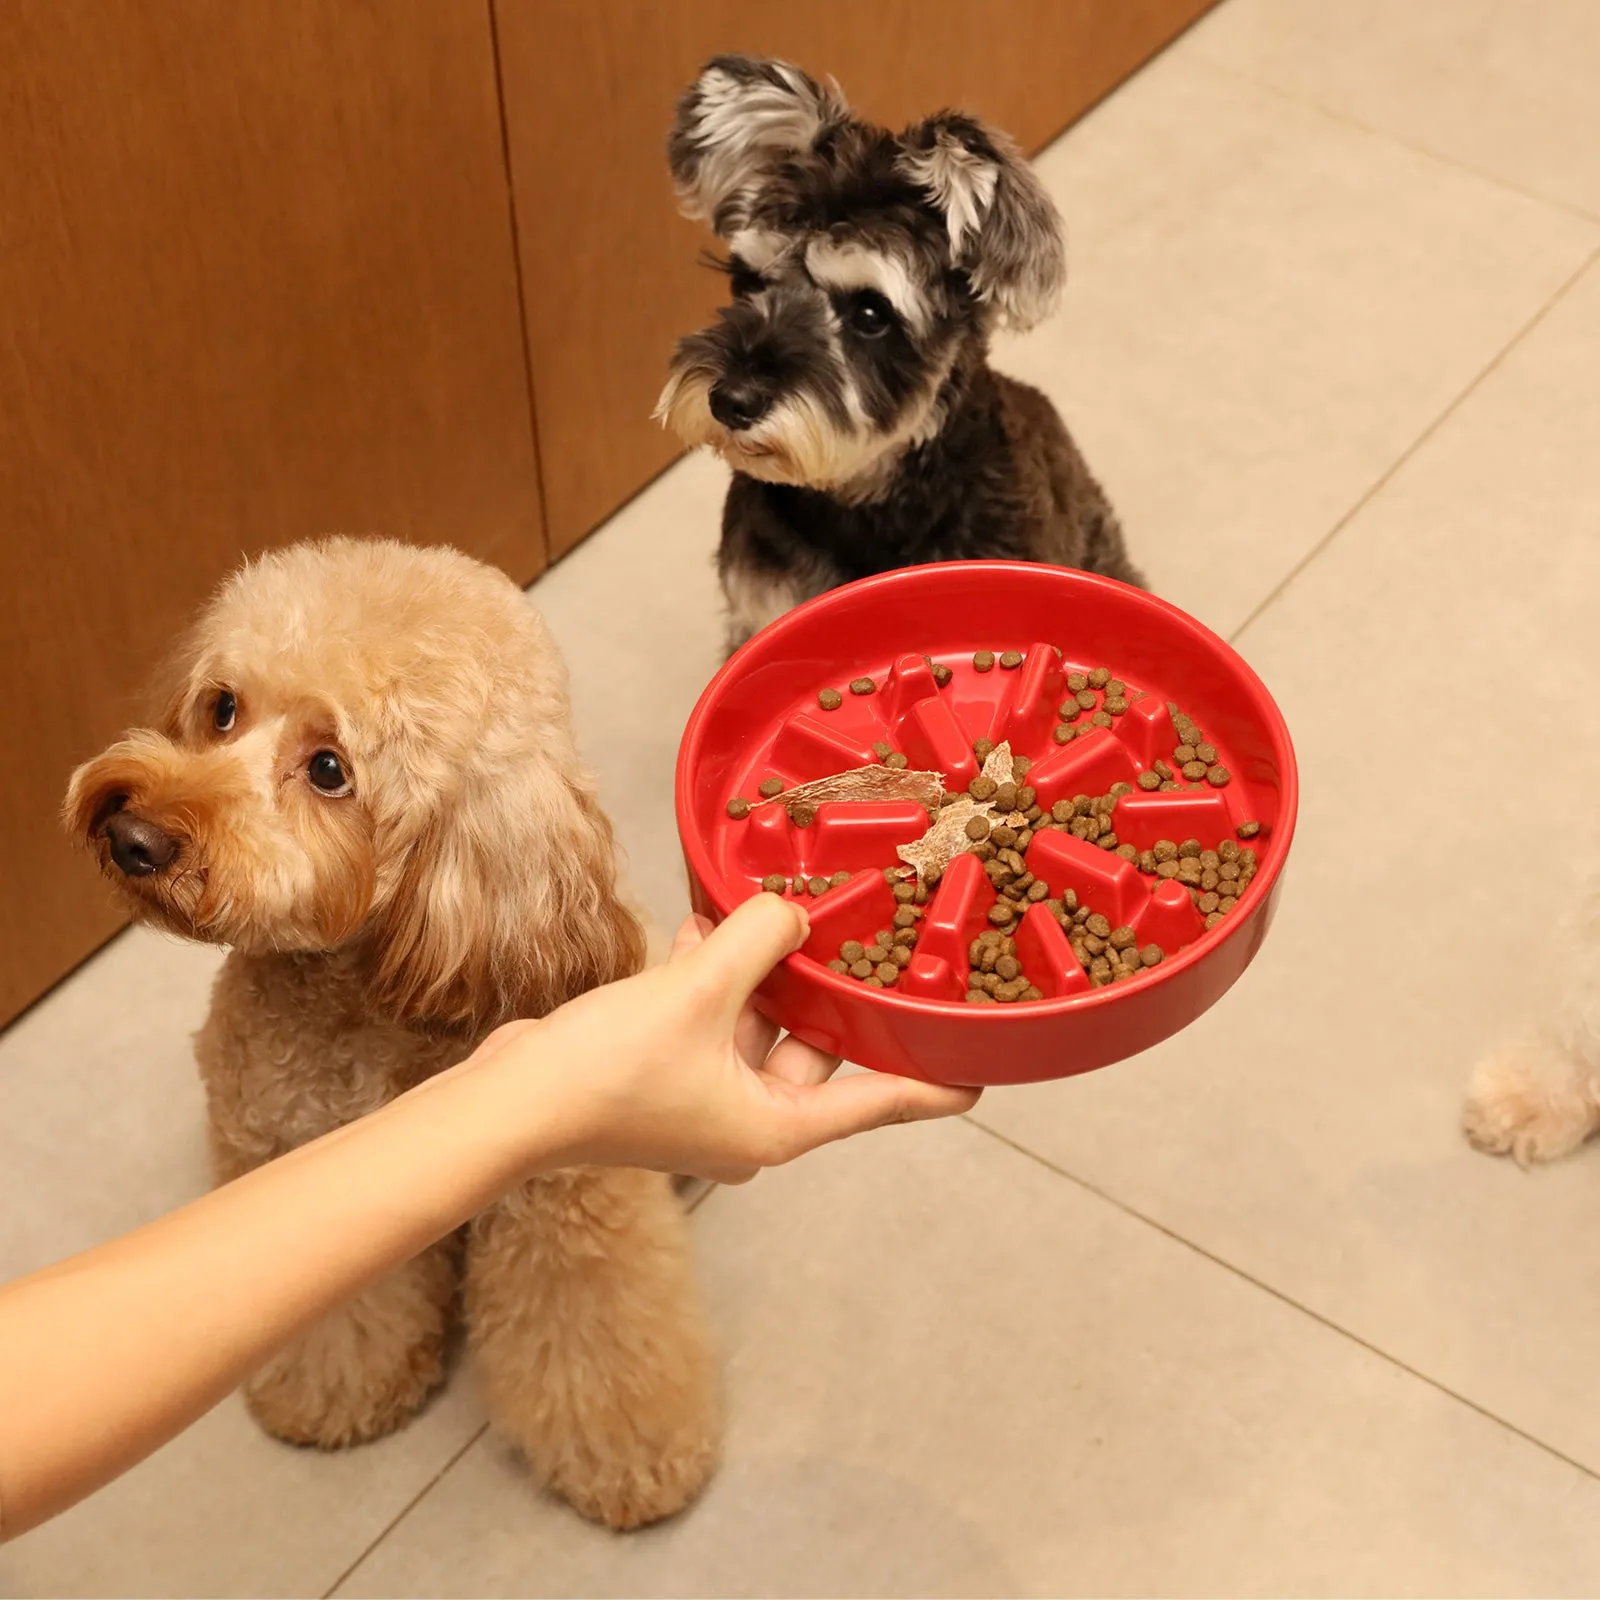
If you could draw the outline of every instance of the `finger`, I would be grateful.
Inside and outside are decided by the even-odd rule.
[[[795,1093],[788,1109],[792,1120],[783,1141],[790,1159],[823,1144],[893,1123],[925,1120],[961,1114],[976,1105],[980,1090],[932,1084],[871,1072],[830,1081]]]
[[[704,919],[692,914],[681,923],[674,936],[668,961],[677,961],[701,945],[711,925]]]
[[[780,1029],[752,1005],[746,1005],[735,1026],[734,1047],[739,1059],[752,1070],[761,1069],[772,1051]]]
[[[788,1084],[804,1087],[825,1083],[839,1067],[842,1058],[805,1043],[791,1035],[766,1057],[764,1073]]]
[[[801,947],[809,932],[809,921],[800,905],[764,891],[745,901],[706,937],[699,950],[692,953],[697,964],[725,997],[730,1014],[738,1014],[754,989],[782,959]]]

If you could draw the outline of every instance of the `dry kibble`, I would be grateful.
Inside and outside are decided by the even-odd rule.
[[[965,997],[967,1004],[990,1004],[994,1003],[992,996],[980,988],[969,988]]]
[[[994,858],[996,851],[996,847],[986,839],[975,846],[971,852],[982,861],[986,863]]]
[[[749,802],[742,797],[736,796],[727,801],[726,809],[728,816],[736,820],[741,820],[747,817],[751,808]]]
[[[1085,689],[1077,694],[1076,698],[1081,710],[1093,710],[1097,703],[1096,697],[1092,691]]]
[[[1005,982],[1009,982],[1015,979],[1020,973],[1021,969],[1020,964],[1014,956],[1007,955],[999,958],[994,965],[994,972]]]
[[[1163,781],[1170,781],[1174,776],[1174,769],[1163,760],[1157,759],[1152,764],[1153,769]]]
[[[863,958],[865,948],[859,940],[846,940],[840,947],[840,956],[848,963],[852,963]]]
[[[1107,695],[1113,697],[1127,697],[1127,687],[1123,681],[1113,677],[1108,680],[1105,686]]]
[[[893,958],[895,948],[904,947],[908,949],[916,944],[917,938],[917,932],[915,928],[903,928],[895,930],[890,951],[891,958]]]
[[[864,981],[864,986],[868,987],[883,988],[885,984],[874,974],[867,977]]]
[[[1107,938],[1111,932],[1111,926],[1108,919],[1101,913],[1092,913],[1086,923],[1089,933],[1101,939]]]
[[[813,876],[808,880],[807,887],[813,897],[821,896],[829,887],[829,880],[822,876]]]
[[[818,695],[818,701],[821,708],[829,711],[838,709],[843,704],[843,697],[837,689],[831,688],[823,688]]]
[[[1220,910],[1210,913],[1205,919],[1204,926],[1208,931],[1218,925],[1223,919],[1223,914]]]
[[[998,786],[994,779],[981,774],[968,784],[968,794],[974,799],[980,801],[990,800],[996,793]]]
[[[1199,888],[1206,891],[1217,889],[1221,880],[1219,870],[1212,868],[1206,868],[1202,863]]]
[[[904,753],[893,752],[884,758],[883,765],[887,768],[898,770],[907,769],[908,759]]]
[[[852,976],[863,980],[872,975],[874,964],[863,956],[851,963],[849,970]]]
[[[892,940],[886,931],[881,937],[865,947],[863,954],[864,959],[875,965],[887,958],[887,950]]]
[[[1241,847],[1233,840],[1222,840],[1217,847],[1217,854],[1221,862],[1226,863],[1236,862]]]
[[[847,975],[849,972],[849,965],[843,960],[839,958],[835,958],[827,963],[828,969],[842,975]]]
[[[1138,852],[1136,863],[1139,870],[1147,874],[1154,874],[1157,866],[1157,859],[1153,851]]]
[[[1009,926],[1015,919],[1015,910],[1008,902],[1001,900],[991,907],[987,917],[995,925],[1002,928]]]
[[[761,886],[765,892],[783,895],[787,887],[787,880],[781,875],[773,874],[763,878]]]
[[[1036,792],[1033,786],[1024,784],[1016,790],[1015,803],[1016,809],[1025,812],[1035,807]]]
[[[980,764],[985,762],[994,749],[994,742],[986,738],[981,738],[973,742],[974,753]]]
[[[1068,689],[1077,696],[1088,689],[1088,676],[1082,672],[1073,672],[1068,674],[1066,681]]]
[[[875,967],[874,972],[876,977],[887,987],[894,985],[898,979],[900,968],[891,961],[886,960]]]
[[[875,687],[874,680],[869,677],[864,677],[851,681],[848,687],[851,693],[860,696],[868,695],[874,692]]]
[[[1220,897],[1214,892],[1203,892],[1196,901],[1197,908],[1204,914],[1208,914],[1219,909],[1220,905]]]
[[[1008,813],[1016,809],[1018,788],[1014,781],[1004,781],[997,786],[994,796],[994,804],[997,810]]]
[[[816,813],[816,806],[804,803],[798,803],[789,808],[788,814],[792,823],[798,827],[809,827],[815,819]]]
[[[1026,893],[1027,899],[1031,902],[1036,903],[1046,900],[1049,895],[1049,885],[1042,880],[1037,880],[1027,887]]]
[[[1112,852],[1118,848],[1119,840],[1114,832],[1106,831],[1096,842],[1100,848]]]
[[[1064,723],[1055,725],[1053,736],[1056,743],[1063,744],[1070,742],[1075,737],[1075,732],[1072,727]]]
[[[1176,781],[1164,781],[1161,786],[1161,792],[1182,792],[1184,785]]]
[[[1118,844],[1115,848],[1115,853],[1123,859],[1132,862],[1137,862],[1139,852],[1133,844],[1124,842]]]
[[[1139,952],[1140,959],[1144,967],[1154,967],[1164,958],[1164,952],[1158,944],[1153,943],[1146,946]]]
[[[916,890],[914,885],[908,881],[901,881],[895,885],[892,892],[894,900],[902,905],[909,904],[914,898]]]
[[[1203,851],[1199,839],[1189,838],[1180,842],[1178,846],[1178,854],[1180,858],[1191,858],[1197,861]]]
[[[1253,871],[1257,863],[1257,854],[1254,848],[1246,846],[1239,852],[1238,863],[1242,871],[1246,869]]]
[[[952,671],[950,667],[942,663],[936,662],[930,662],[931,671],[937,685],[943,687],[951,681]]]
[[[1139,789],[1148,792],[1153,791],[1159,788],[1161,780],[1158,774],[1152,770],[1147,769],[1139,773],[1137,781]]]
[[[831,875],[829,882],[831,887],[836,888],[841,887],[849,881],[850,877],[849,873],[842,870]]]
[[[950,805],[962,799],[963,795],[959,791],[945,790],[941,798],[941,807]]]
[[[1063,720],[1069,722],[1074,721],[1080,714],[1082,708],[1078,705],[1075,694],[1061,703],[1057,710],[1058,716]]]
[[[1136,934],[1134,928],[1125,925],[1112,930],[1109,935],[1109,942],[1114,949],[1121,950],[1129,949],[1136,944]]]
[[[1225,914],[1232,911],[1237,904],[1237,897],[1230,894],[1221,896],[1219,900],[1218,910]]]
[[[989,837],[991,829],[988,820],[982,816],[974,816],[966,823],[964,831],[967,837],[975,842],[984,840]]]
[[[1155,869],[1156,875],[1164,879],[1175,879],[1178,875],[1180,868],[1180,863],[1175,859],[1158,861]]]
[[[1207,770],[1206,765],[1197,759],[1182,765],[1181,772],[1183,777],[1192,782],[1201,780],[1206,776]]]
[[[1007,824],[1001,823],[991,826],[988,837],[998,848],[1003,849],[1009,848],[1015,845],[1017,836],[1016,831]]]
[[[919,920],[917,910],[909,905],[903,905],[894,912],[892,920],[895,929],[913,928]]]
[[[1241,873],[1241,869],[1237,860],[1229,860],[1223,862],[1218,869],[1219,879],[1223,882],[1231,882],[1238,879]]]
[[[782,779],[775,777],[770,777],[761,782],[758,787],[759,793],[765,798],[771,799],[783,792],[785,786]]]
[[[1201,871],[1197,861],[1191,858],[1181,858],[1178,864],[1177,882],[1189,887],[1198,887],[1201,876]]]
[[[1074,803],[1066,799],[1057,800],[1052,806],[1050,814],[1053,820],[1060,825],[1071,821],[1075,813]]]
[[[1224,786],[1231,780],[1231,774],[1227,768],[1220,764],[1215,764],[1208,769],[1205,775],[1208,782],[1213,786],[1219,788]]]
[[[999,665],[1004,669],[1009,670],[1017,668],[1022,664],[1023,656],[1021,652],[1011,650],[1002,653],[999,657]]]
[[[1023,1000],[1030,1001],[1041,1000],[1043,997],[1043,992],[1030,983],[1021,996]]]
[[[1209,765],[1218,761],[1218,753],[1214,746],[1208,743],[1201,743],[1196,748],[1196,758]]]
[[[1091,722],[1095,727],[1109,728],[1112,724],[1112,717],[1105,710],[1096,710],[1091,717]]]
[[[1103,689],[1110,682],[1110,671],[1104,667],[1097,667],[1088,672],[1088,682],[1090,687],[1097,689]]]
[[[1196,752],[1193,746],[1188,744],[1179,744],[1172,753],[1173,760],[1180,768],[1197,759]]]
[[[980,672],[989,672],[993,667],[996,659],[993,652],[986,650],[980,650],[973,656],[973,667]]]
[[[1025,826],[1018,833],[1015,848],[1019,851],[1026,851],[1033,838],[1033,829]]]
[[[886,741],[874,741],[871,747],[880,760],[886,759],[891,754],[892,748]]]
[[[1108,959],[1101,954],[1092,959],[1090,970],[1091,977],[1109,981],[1111,974],[1111,965]]]
[[[1104,702],[1104,710],[1114,717],[1123,715],[1128,711],[1129,703],[1125,697],[1108,695]]]
[[[1178,845],[1169,840],[1158,840],[1153,847],[1153,854],[1158,862],[1167,862],[1177,859],[1180,853]]]
[[[1239,839],[1249,839],[1255,837],[1260,832],[1260,823],[1256,821],[1246,821],[1238,826],[1235,831]]]

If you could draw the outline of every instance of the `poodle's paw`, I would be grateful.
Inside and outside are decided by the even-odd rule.
[[[384,1370],[365,1370],[358,1364],[333,1367],[295,1352],[277,1358],[246,1382],[243,1393],[248,1410],[266,1432],[292,1445],[334,1450],[374,1440],[397,1430],[419,1412],[446,1377],[442,1339],[412,1348],[405,1359]]]
[[[1555,1046],[1525,1044],[1504,1049],[1482,1061],[1473,1075],[1463,1112],[1463,1125],[1467,1138],[1477,1149],[1493,1154],[1509,1154],[1522,1166],[1556,1160],[1578,1148],[1600,1125],[1600,1103],[1593,1080]]]
[[[707,1486],[719,1463],[715,1429],[710,1426],[699,1435],[661,1453],[647,1449],[642,1442],[635,1444],[631,1453],[621,1452],[599,1461],[592,1458],[566,1464],[553,1475],[548,1486],[584,1516],[618,1531],[629,1531],[671,1517],[689,1506]]]

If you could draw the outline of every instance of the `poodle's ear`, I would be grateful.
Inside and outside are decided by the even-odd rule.
[[[784,156],[809,149],[822,127],[848,117],[848,109],[836,90],[824,90],[803,71],[784,62],[736,55],[714,57],[679,101],[668,145],[669,165],[684,215],[709,220],[715,232],[726,238],[748,220],[746,199]]]
[[[1021,330],[1033,326],[1052,312],[1065,278],[1065,254],[1060,215],[1029,164],[1006,135],[958,112],[942,112],[912,127],[901,136],[900,170],[925,193],[946,221],[951,266],[966,272],[976,298],[995,307],[1008,326]]]
[[[539,1017],[582,992],[638,971],[644,962],[645,936],[639,923],[618,898],[611,826],[586,787],[537,753],[493,775],[473,774],[467,787],[409,843],[399,877],[374,920],[374,996],[385,1014],[410,1025],[482,1032],[514,1017]]]

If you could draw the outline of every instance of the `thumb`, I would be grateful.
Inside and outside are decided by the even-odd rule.
[[[836,1079],[799,1092],[791,1102],[793,1117],[787,1152],[794,1157],[826,1143],[894,1123],[919,1121],[958,1115],[970,1110],[979,1099],[981,1090],[940,1085],[870,1071]]]
[[[748,1000],[752,991],[782,959],[800,948],[809,934],[809,922],[802,907],[773,893],[759,892],[739,906],[688,955],[709,983],[715,984],[725,995],[729,1012],[736,1013]]]

